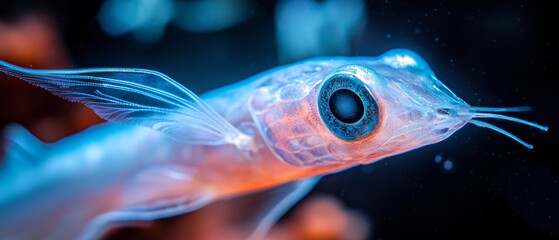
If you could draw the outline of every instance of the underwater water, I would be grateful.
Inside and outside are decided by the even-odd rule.
[[[280,221],[287,230],[290,221],[347,226],[332,235],[340,239],[350,235],[352,239],[468,239],[472,238],[559,239],[559,150],[558,118],[559,40],[555,34],[559,29],[559,7],[556,2],[494,1],[471,1],[459,3],[431,2],[335,0],[307,1],[248,1],[222,0],[204,1],[168,0],[155,3],[148,1],[24,1],[0,2],[0,60],[32,68],[124,67],[152,69],[163,72],[198,94],[239,81],[276,66],[315,56],[377,56],[393,48],[408,48],[424,58],[440,80],[467,103],[477,106],[533,106],[533,111],[512,114],[550,127],[547,133],[513,123],[490,121],[534,145],[531,150],[493,131],[468,125],[444,141],[376,162],[325,176],[311,192]],[[52,96],[46,92],[0,75],[0,124],[19,122],[44,141],[51,142],[103,121],[79,104],[72,104]],[[172,237],[180,240],[182,225],[212,216],[217,216],[202,227],[219,230],[228,222],[218,218],[231,208],[217,206],[217,210],[160,220],[152,224],[112,232],[108,239]],[[312,217],[325,209],[331,209],[331,219],[322,223]],[[246,205],[238,204],[235,211],[242,213]],[[305,235],[305,239],[322,239],[310,233]],[[314,211],[312,206],[325,206]]]

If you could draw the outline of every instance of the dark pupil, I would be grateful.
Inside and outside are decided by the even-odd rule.
[[[364,106],[362,101],[360,97],[354,92],[350,90],[346,89],[339,89],[332,94],[329,100],[329,106],[331,111],[336,118],[341,121],[345,123],[354,123],[360,120],[364,113]]]

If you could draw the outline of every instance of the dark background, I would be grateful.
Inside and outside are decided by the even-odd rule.
[[[533,112],[511,114],[550,126],[548,133],[511,123],[493,122],[536,146],[532,151],[490,130],[467,126],[443,142],[365,166],[361,166],[325,177],[313,192],[329,193],[339,197],[347,206],[363,211],[371,221],[372,239],[469,239],[474,238],[559,239],[559,137],[557,133],[559,77],[559,8],[557,2],[515,1],[471,1],[455,2],[421,1],[367,1],[367,23],[353,39],[351,55],[375,56],[393,48],[407,48],[416,51],[428,62],[441,81],[469,104],[477,106],[534,106]],[[102,1],[1,1],[0,6],[0,19],[13,22],[24,13],[38,9],[53,15],[73,67],[134,67],[154,69],[166,73],[198,94],[237,81],[278,65],[274,20],[275,1],[247,2],[251,10],[247,20],[234,27],[211,33],[191,33],[169,26],[159,42],[152,44],[136,43],[128,36],[113,38],[102,31],[96,18]],[[436,155],[453,162],[453,169],[447,170],[434,160]]]

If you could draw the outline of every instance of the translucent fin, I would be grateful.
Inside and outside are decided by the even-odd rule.
[[[171,163],[159,163],[153,165],[147,166],[138,171],[129,179],[125,185],[121,199],[121,204],[128,208],[132,207],[135,209],[150,209],[159,208],[158,205],[168,206],[168,201],[181,202],[183,198],[188,197],[199,191],[189,188],[192,184],[193,175],[196,169],[187,164]]]
[[[259,240],[263,239],[272,226],[276,223],[279,218],[296,203],[302,198],[315,186],[319,179],[320,178],[312,178],[290,183],[265,191],[260,194],[261,202],[263,202],[260,207],[255,207],[245,214],[251,217],[251,219],[247,219],[246,223],[253,225],[253,232],[245,239],[252,240]]]
[[[477,120],[470,119],[469,122],[477,126],[482,127],[488,128],[495,131],[500,133],[514,140],[523,145],[527,148],[532,149],[533,147],[533,145],[527,143],[519,138],[508,132],[494,125],[484,122]]]
[[[18,78],[45,89],[52,93],[68,100],[82,103],[95,111],[98,115],[107,120],[114,122],[148,127],[164,133],[178,141],[197,144],[217,145],[231,143],[239,145],[251,145],[241,141],[250,138],[235,128],[195,94],[172,79],[161,73],[154,71],[139,69],[113,69],[107,68],[72,70],[33,70],[23,68],[0,61],[0,71]]]
[[[152,221],[158,219],[174,216],[194,211],[205,206],[211,202],[212,198],[211,194],[202,194],[195,198],[191,198],[187,201],[164,206],[159,208],[142,210],[124,210],[105,213],[95,218],[80,235],[79,240],[88,240],[101,239],[101,237],[111,229],[121,226],[128,226],[141,221]]]
[[[256,240],[269,239],[265,237],[269,231],[277,221],[283,215],[296,203],[304,197],[318,182],[319,178],[311,178],[292,182],[272,188],[241,196],[231,196],[230,198],[217,201],[195,213],[180,217],[181,226],[184,226],[181,232],[188,233],[192,228],[201,229],[211,229],[211,232],[205,231],[193,231],[194,233],[188,235],[188,239],[233,239]]]

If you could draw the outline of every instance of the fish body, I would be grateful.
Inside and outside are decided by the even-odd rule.
[[[109,121],[51,144],[41,143],[24,129],[16,126],[7,130],[8,150],[4,165],[0,170],[0,199],[1,219],[0,235],[20,239],[44,238],[48,239],[97,238],[114,222],[151,220],[192,211],[210,203],[296,182],[302,182],[360,164],[371,163],[384,158],[443,140],[479,115],[471,107],[455,95],[438,80],[423,59],[411,51],[399,49],[388,52],[378,57],[333,57],[312,59],[273,69],[238,83],[210,92],[199,97],[166,76],[149,70],[125,69],[31,70],[0,62],[0,71],[22,79],[69,100],[81,102]],[[290,199],[278,203],[282,208],[271,208],[271,214],[264,217],[256,232],[262,234],[284,210],[307,191],[313,184],[296,184],[277,199]],[[29,224],[38,227],[32,231],[25,230]]]

